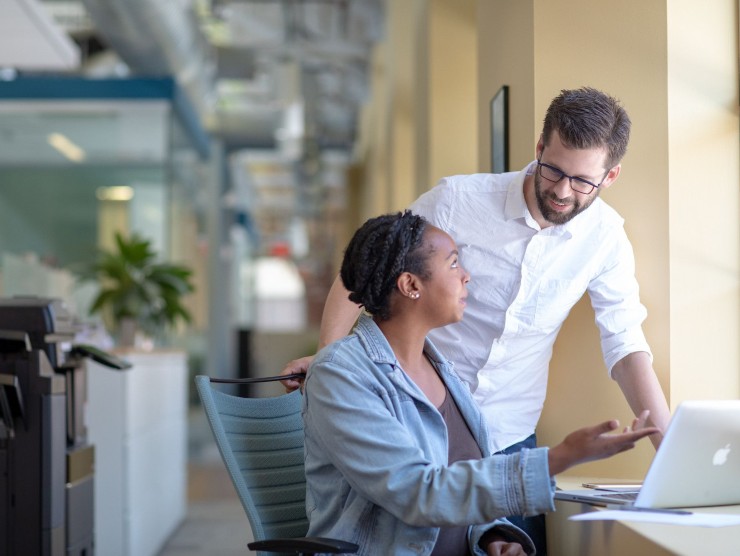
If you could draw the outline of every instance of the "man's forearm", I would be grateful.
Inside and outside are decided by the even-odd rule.
[[[611,376],[616,380],[624,394],[627,401],[634,413],[638,415],[645,409],[651,410],[648,423],[665,432],[671,417],[670,411],[666,399],[651,363],[650,356],[644,352],[636,352],[626,356],[614,365]],[[651,439],[656,448],[662,439],[662,435],[655,434]]]
[[[360,313],[360,307],[348,299],[349,292],[345,289],[339,276],[337,276],[327,296],[323,311],[319,337],[319,349],[347,335],[351,330]]]

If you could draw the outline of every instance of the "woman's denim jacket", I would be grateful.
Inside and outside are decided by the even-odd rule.
[[[401,368],[383,334],[369,316],[362,315],[353,333],[321,350],[314,359],[306,379],[303,405],[307,487],[307,512],[310,523],[308,535],[332,537],[359,544],[359,555],[431,554],[441,526],[470,525],[468,537],[471,554],[486,554],[477,545],[482,534],[493,526],[532,553],[534,549],[527,535],[507,521],[498,518],[511,515],[533,515],[553,510],[554,483],[549,476],[546,448],[529,449],[513,455],[490,455],[487,429],[466,385],[454,373],[451,366],[427,339],[425,350],[452,395],[485,457],[447,465],[448,451],[447,427],[440,413]]]

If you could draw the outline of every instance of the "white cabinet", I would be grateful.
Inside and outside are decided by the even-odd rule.
[[[186,354],[174,351],[138,352],[122,351],[115,354],[133,364],[129,370],[114,370],[88,360],[88,404],[87,411],[88,441],[95,446],[95,546],[97,556],[151,556],[156,554],[185,517],[187,501],[187,386],[188,376]]]

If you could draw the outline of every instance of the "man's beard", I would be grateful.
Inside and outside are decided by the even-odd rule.
[[[563,201],[550,193],[546,193],[542,187],[542,179],[537,172],[534,176],[534,186],[537,204],[541,214],[545,220],[555,225],[563,225],[588,208],[599,195],[598,189],[594,196],[588,198],[582,205],[575,196],[575,191],[568,202],[572,208],[569,212],[559,212],[552,209],[548,202],[549,198],[558,202]]]

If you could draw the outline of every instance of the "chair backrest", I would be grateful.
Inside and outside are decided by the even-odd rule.
[[[304,442],[300,391],[272,398],[245,398],[227,394],[214,389],[208,376],[195,376],[196,386],[221,455],[250,523],[255,540],[304,536],[308,529],[305,507],[306,484],[304,466]]]

